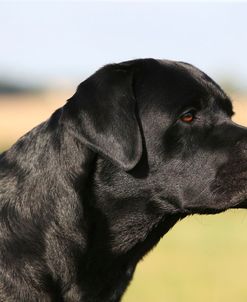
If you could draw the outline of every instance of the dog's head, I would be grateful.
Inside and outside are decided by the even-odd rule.
[[[185,63],[150,59],[142,59],[105,66],[81,84],[76,93],[65,107],[70,117],[73,121],[73,133],[98,155],[96,185],[100,183],[101,188],[109,199],[134,198],[140,197],[144,200],[151,200],[161,212],[189,214],[196,213],[216,213],[230,208],[245,206],[247,175],[247,129],[234,123],[231,118],[233,114],[231,101],[219,86],[204,73],[191,65]]]

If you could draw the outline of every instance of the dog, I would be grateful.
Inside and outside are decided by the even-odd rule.
[[[46,121],[35,128],[21,138],[7,151],[0,155],[0,301],[9,302],[19,301],[104,302],[116,302],[120,300],[132,277],[138,262],[160,239],[169,229],[186,216],[194,214],[215,214],[231,208],[246,208],[247,156],[247,129],[231,121],[233,113],[232,103],[221,87],[199,69],[187,63],[147,58],[128,61],[104,66],[79,85],[74,95]]]

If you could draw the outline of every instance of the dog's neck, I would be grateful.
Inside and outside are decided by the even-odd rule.
[[[114,192],[114,186],[104,173],[104,169],[112,168],[110,163],[96,156],[88,149],[83,147],[80,152],[85,151],[75,158],[82,158],[82,162],[73,176],[71,184],[76,187],[78,194],[78,199],[73,201],[82,207],[77,221],[81,221],[82,225],[76,229],[77,236],[81,237],[81,241],[85,240],[85,246],[82,246],[74,260],[78,267],[77,285],[83,293],[86,301],[119,301],[133,275],[137,263],[181,217],[181,215],[162,216],[158,213],[149,208],[149,201],[146,202],[146,211],[142,208],[144,196],[128,198],[121,198],[120,191]],[[133,177],[126,174],[125,177]],[[74,144],[78,143],[75,138]],[[68,291],[68,295],[72,294]]]

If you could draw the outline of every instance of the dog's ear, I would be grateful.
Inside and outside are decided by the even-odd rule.
[[[133,91],[133,73],[130,66],[119,64],[111,64],[102,68],[86,80],[80,84],[74,96],[68,101],[67,106],[76,124],[73,127],[77,137],[81,138],[84,143],[90,148],[96,152],[109,159],[126,171],[133,169],[140,159],[142,154],[142,140],[138,122],[136,116],[136,102]]]

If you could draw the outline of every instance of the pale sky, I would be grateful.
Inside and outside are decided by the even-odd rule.
[[[105,2],[56,2],[48,1],[42,2],[0,1],[0,77],[16,78],[17,80],[41,83],[49,83],[56,79],[60,80],[77,81],[89,75],[104,64],[142,57],[151,57],[186,61],[195,65],[205,71],[216,80],[223,77],[231,77],[238,84],[247,88],[247,3],[226,2],[212,3],[199,3],[187,2],[180,3],[140,2],[136,3],[130,2],[121,3]]]

